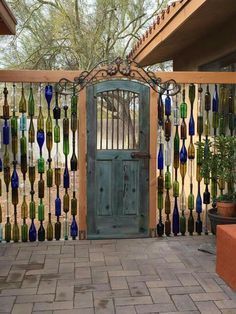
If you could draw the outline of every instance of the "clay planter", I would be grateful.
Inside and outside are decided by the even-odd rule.
[[[217,202],[217,212],[220,216],[227,217],[235,217],[236,215],[236,203],[234,202],[218,201]]]
[[[220,216],[217,211],[218,210],[211,208],[208,212],[208,216],[210,220],[211,224],[211,232],[214,234],[216,234],[216,229],[217,225],[234,224],[236,224],[236,217],[228,217]]]

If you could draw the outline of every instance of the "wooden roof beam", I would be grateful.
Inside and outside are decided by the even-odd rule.
[[[0,3],[0,35],[15,35],[16,33],[16,26],[17,22],[14,16],[9,7],[5,1],[6,0],[1,0]]]
[[[145,39],[142,43],[138,48],[134,50],[133,55],[131,55],[131,58],[141,65],[149,65],[149,56],[152,52],[158,45],[164,41],[177,29],[197,10],[208,0],[185,0],[185,2],[180,3],[179,6],[173,9],[173,14],[170,14],[166,21],[163,25],[157,25],[156,29],[152,33],[152,35]]]

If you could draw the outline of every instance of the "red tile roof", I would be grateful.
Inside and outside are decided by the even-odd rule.
[[[128,55],[128,58],[134,59],[136,55],[147,43],[153,37],[158,33],[159,33],[164,26],[164,25],[168,23],[169,21],[186,3],[192,1],[190,0],[178,0],[174,2],[173,2],[160,12],[154,20],[152,25],[146,31],[138,41],[137,41]]]

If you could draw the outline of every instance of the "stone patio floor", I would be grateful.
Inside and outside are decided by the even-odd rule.
[[[215,243],[214,236],[180,236],[176,238],[137,239],[85,241],[68,241],[36,243],[0,244],[0,313],[20,313],[24,314],[33,313],[49,314],[53,313],[58,314],[126,313],[130,314],[137,313],[236,313],[236,294],[215,274],[215,256],[197,250],[201,243]]]

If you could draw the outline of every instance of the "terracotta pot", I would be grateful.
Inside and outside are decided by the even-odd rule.
[[[227,217],[235,217],[236,215],[236,203],[234,202],[229,202],[217,201],[217,212],[220,216]]]
[[[217,225],[234,224],[236,224],[236,217],[224,217],[219,215],[217,211],[217,210],[212,208],[208,211],[208,215],[210,219],[211,225],[211,232],[214,234],[216,234]]]

